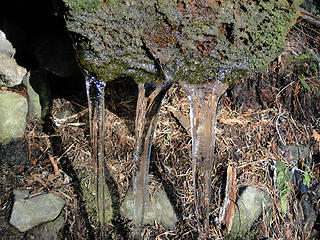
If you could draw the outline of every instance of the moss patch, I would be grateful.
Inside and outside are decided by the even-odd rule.
[[[83,10],[90,12],[94,12],[95,11],[100,7],[102,6],[103,0],[63,0],[66,4],[72,11]]]
[[[97,216],[96,194],[94,179],[93,173],[89,171],[82,173],[78,176],[80,180],[80,185],[82,192],[82,197],[85,202],[85,205],[87,212],[93,215]],[[112,203],[110,193],[107,185],[105,185],[105,222],[107,223],[111,221],[113,214]]]

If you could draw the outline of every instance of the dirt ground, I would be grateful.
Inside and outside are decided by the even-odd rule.
[[[264,71],[240,80],[238,84],[232,86],[221,99],[218,118],[215,163],[212,185],[213,192],[211,210],[211,239],[225,238],[227,229],[214,224],[224,200],[227,167],[232,166],[236,171],[236,188],[250,185],[264,190],[272,199],[271,221],[267,221],[262,217],[253,227],[247,239],[261,239],[270,237],[276,239],[318,239],[320,230],[319,212],[320,182],[320,52],[320,28],[303,20],[295,25],[287,36],[286,51]],[[8,195],[3,195],[0,203],[1,209],[10,203],[10,191],[14,188],[29,188],[35,190],[34,194],[44,192],[55,192],[67,201],[64,227],[59,234],[60,239],[93,239],[97,230],[95,216],[86,211],[78,176],[82,173],[93,170],[93,164],[90,157],[90,144],[88,116],[84,87],[77,95],[54,99],[50,119],[43,124],[36,121],[29,121],[25,137],[24,148],[28,149],[28,163],[22,166],[7,166],[2,168],[2,176],[12,179],[3,190]],[[148,191],[152,192],[156,188],[164,188],[179,219],[176,229],[169,230],[158,224],[143,228],[145,239],[197,239],[197,234],[193,203],[191,160],[191,138],[188,132],[188,123],[189,103],[179,85],[174,85],[167,94],[161,108],[153,142],[150,169],[150,185]],[[112,195],[114,211],[114,219],[108,226],[109,239],[128,239],[132,226],[129,221],[122,219],[118,210],[122,200],[132,188],[135,104],[137,96],[137,85],[124,78],[107,84],[106,91],[105,134],[107,167],[107,182]],[[301,193],[298,185],[293,182],[289,183],[289,208],[286,215],[279,210],[280,198],[274,179],[274,160],[281,160],[289,170],[296,166],[310,181],[307,193]],[[292,145],[309,147],[311,155],[302,161],[293,162],[283,156],[281,148]],[[309,203],[318,211],[316,220],[308,225],[306,214],[301,206],[301,199],[308,197]]]

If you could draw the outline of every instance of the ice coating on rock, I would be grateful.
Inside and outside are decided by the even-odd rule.
[[[281,53],[284,48],[284,40],[285,36],[297,17],[297,11],[301,0],[219,0],[116,0],[105,1],[99,0],[90,1],[86,0],[63,0],[69,8],[69,14],[67,18],[67,26],[70,31],[76,34],[74,37],[78,58],[83,66],[103,81],[109,81],[119,77],[128,76],[139,82],[155,82],[167,78],[171,80],[181,80],[191,83],[220,80],[231,83],[236,79],[252,72],[261,70],[265,67]]]

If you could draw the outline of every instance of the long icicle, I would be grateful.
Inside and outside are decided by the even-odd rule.
[[[138,85],[138,98],[136,111],[135,130],[135,139],[136,139],[134,151],[135,169],[135,174],[133,190],[134,194],[134,217],[133,221],[135,229],[133,234],[135,238],[140,238],[141,230],[144,220],[144,216],[145,198],[148,180],[148,176],[150,157],[153,135],[157,120],[157,116],[163,99],[165,94],[172,84],[171,82],[163,82],[165,83],[151,84],[146,83]]]
[[[211,192],[211,177],[214,160],[214,150],[215,142],[216,124],[218,103],[220,98],[229,86],[217,80],[216,82],[204,84],[190,84],[183,82],[181,84],[185,90],[185,91],[190,102],[190,115],[192,139],[192,157],[193,181],[195,200],[195,214],[197,219],[199,235],[200,239],[209,239],[209,221]]]
[[[85,71],[86,88],[87,92],[89,111],[90,132],[91,144],[91,150],[92,160],[95,164],[95,177],[96,193],[97,215],[98,223],[99,221],[100,235],[101,239],[105,239],[105,164],[104,153],[105,149],[104,138],[104,122],[105,106],[104,102],[105,88],[105,82],[100,81],[90,74],[89,72]]]

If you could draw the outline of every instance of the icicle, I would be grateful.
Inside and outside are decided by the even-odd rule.
[[[90,131],[91,143],[91,150],[92,160],[95,164],[95,176],[96,194],[97,212],[97,216],[100,227],[100,233],[103,240],[105,233],[105,168],[104,151],[105,147],[104,142],[104,119],[105,109],[104,100],[105,86],[105,82],[100,81],[90,74],[89,72],[85,71],[86,88],[87,92],[89,112]]]
[[[134,151],[135,169],[135,174],[133,190],[134,192],[134,217],[133,222],[135,226],[135,231],[134,233],[135,237],[139,237],[141,227],[144,221],[144,216],[145,198],[148,180],[149,163],[154,130],[156,125],[157,117],[161,104],[165,94],[172,84],[171,82],[163,82],[165,83],[153,84],[146,83],[138,85],[138,98],[136,111],[135,130],[135,139],[136,139]]]
[[[201,239],[205,239],[209,237],[209,221],[211,192],[211,177],[214,160],[214,149],[215,143],[216,123],[218,103],[221,96],[227,89],[228,85],[218,81],[206,84],[190,84],[183,82],[181,84],[185,90],[185,91],[190,102],[190,113],[192,142],[192,154],[193,180],[195,200],[195,214],[197,219],[199,235]]]

